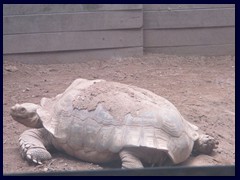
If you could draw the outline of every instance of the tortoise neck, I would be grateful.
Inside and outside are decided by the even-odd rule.
[[[29,127],[38,128],[42,128],[43,126],[42,122],[38,114],[36,113],[34,117],[32,117],[31,124],[30,122]]]

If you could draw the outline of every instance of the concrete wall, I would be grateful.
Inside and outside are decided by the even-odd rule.
[[[163,4],[159,5],[143,5],[144,29],[143,33],[144,41],[144,51],[158,53],[187,55],[191,54],[204,55],[220,55],[235,54],[235,5],[229,4]]]
[[[9,60],[14,60],[33,63],[38,62],[46,63],[50,62],[75,62],[83,59],[94,58],[103,58],[113,56],[129,56],[142,55],[144,47],[144,52],[153,52],[171,54],[187,54],[216,55],[235,54],[235,6],[227,4],[210,4],[206,5],[202,4],[160,4],[158,5],[124,4],[24,4],[12,5],[6,3],[3,7],[3,47],[4,59]]]
[[[40,61],[44,63],[50,62],[75,62],[84,59],[95,58],[101,58],[113,56],[134,56],[143,54],[143,46],[142,25],[143,21],[142,12],[142,5],[136,4],[121,4],[117,5],[91,4],[72,4],[66,5],[56,4],[48,5],[44,4],[38,5],[34,4],[22,5],[9,5],[5,4],[3,10],[3,24],[4,59],[15,60],[27,62],[33,62]]]

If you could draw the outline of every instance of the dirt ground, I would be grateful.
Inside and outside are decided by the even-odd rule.
[[[160,55],[145,55],[144,57],[138,58],[117,58],[105,60],[91,60],[74,64],[58,64],[40,65],[24,64],[12,62],[4,62],[3,67],[3,163],[3,173],[41,172],[48,171],[89,170],[108,168],[120,168],[120,162],[105,164],[94,164],[81,161],[64,154],[57,152],[52,152],[53,159],[42,165],[36,165],[30,164],[22,159],[19,152],[18,137],[27,128],[20,124],[12,120],[9,114],[10,107],[17,103],[22,103],[26,102],[39,103],[42,97],[52,97],[64,91],[76,78],[97,79],[104,79],[133,85],[150,90],[153,92],[166,98],[174,104],[185,118],[196,125],[202,130],[208,134],[216,138],[219,142],[219,147],[211,156],[210,160],[212,165],[231,165],[235,164],[235,57],[230,56],[212,57],[198,57],[190,56],[184,57]]]

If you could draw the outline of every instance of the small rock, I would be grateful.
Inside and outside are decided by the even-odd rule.
[[[218,137],[223,138],[225,138],[220,134],[218,134]]]
[[[46,166],[43,170],[46,172],[47,170],[48,172],[48,168]]]
[[[32,95],[32,98],[39,97],[39,95]]]
[[[51,68],[47,70],[50,72],[59,71],[57,69]]]
[[[18,70],[16,66],[13,66],[9,65],[11,66],[7,66],[4,68],[6,71],[13,72],[14,72]]]
[[[46,90],[45,89],[44,93],[48,93],[50,91]]]
[[[26,88],[26,89],[21,92],[31,91],[30,90],[30,88]]]

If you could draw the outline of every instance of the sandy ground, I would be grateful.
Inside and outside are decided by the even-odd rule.
[[[137,86],[147,89],[170,100],[179,110],[186,119],[198,126],[201,130],[214,137],[219,141],[219,148],[205,161],[211,161],[210,164],[215,165],[229,165],[235,164],[235,57],[230,56],[212,57],[195,57],[191,56],[187,57],[156,55],[146,55],[141,58],[117,58],[106,60],[91,60],[75,64],[59,64],[39,65],[23,64],[11,62],[4,62],[3,77],[3,173],[41,172],[50,171],[83,170],[109,168],[120,168],[120,162],[105,164],[95,164],[84,162],[58,152],[52,152],[53,159],[42,165],[36,165],[30,164],[22,159],[19,152],[18,138],[21,133],[28,128],[12,120],[9,114],[10,107],[15,104],[26,102],[39,103],[42,97],[52,97],[64,91],[76,78],[97,79],[102,79],[120,82]]]

